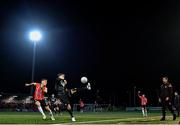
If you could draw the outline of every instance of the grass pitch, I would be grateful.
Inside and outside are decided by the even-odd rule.
[[[166,121],[162,121],[158,120],[161,118],[161,113],[155,112],[157,113],[149,113],[149,115],[147,118],[143,118],[141,112],[108,112],[88,113],[81,113],[75,112],[74,114],[76,118],[77,122],[73,122],[73,124],[176,124],[179,122],[180,118],[176,118],[178,119],[175,121],[172,120],[172,117],[169,113]],[[0,112],[0,124],[67,124],[72,123],[68,113],[64,112],[62,116],[56,116],[55,114],[55,121],[51,121],[47,114],[47,120],[42,120],[42,115],[41,117],[40,113],[20,112]]]

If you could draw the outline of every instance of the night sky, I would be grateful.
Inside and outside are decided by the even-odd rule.
[[[0,64],[1,84],[0,91],[10,93],[29,93],[30,89],[24,87],[25,82],[31,82],[31,74],[33,51],[33,44],[28,38],[28,33],[32,30],[36,28],[41,30],[43,34],[43,39],[37,45],[35,76],[36,81],[40,81],[42,77],[49,80],[48,86],[51,94],[53,93],[54,83],[57,73],[62,72],[66,74],[71,87],[75,87],[80,85],[80,80],[81,76],[87,76],[93,85],[95,92],[98,88],[102,96],[107,99],[111,96],[118,99],[121,104],[128,102],[129,94],[133,89],[135,85],[137,89],[146,93],[152,103],[157,103],[153,101],[157,96],[157,91],[161,83],[161,76],[168,75],[176,90],[180,89],[180,5],[179,1],[142,1],[129,1],[125,2],[119,1],[102,1],[84,0],[80,1],[42,0],[2,0],[0,3]]]

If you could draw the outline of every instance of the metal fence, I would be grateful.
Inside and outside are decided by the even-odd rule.
[[[83,108],[83,112],[98,112],[109,111],[113,111],[113,107],[109,104],[85,104]],[[81,109],[79,104],[74,104],[73,109],[75,111],[80,111],[80,109]]]
[[[36,112],[37,111],[37,107],[34,105],[34,101],[32,96],[24,95],[16,95],[8,94],[4,94],[0,96],[0,111],[15,111],[19,112],[26,111]],[[94,103],[96,104],[85,104],[83,108],[83,110],[81,107],[81,111],[86,112],[98,112],[109,111],[113,111],[115,108],[110,104],[100,104]],[[73,110],[76,111],[80,111],[80,105],[78,104],[74,104],[73,106]],[[61,106],[62,110],[65,110],[65,106]]]

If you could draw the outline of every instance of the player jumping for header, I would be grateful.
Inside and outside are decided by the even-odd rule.
[[[43,79],[42,78],[41,83],[35,83],[25,84],[25,86],[35,86],[34,98],[35,104],[37,107],[39,111],[42,115],[44,120],[46,119],[46,115],[45,115],[43,110],[41,106],[41,105],[45,106],[45,110],[46,108],[47,112],[48,110],[51,117],[51,120],[55,120],[55,119],[51,110],[48,104],[48,102],[45,98],[44,96],[47,92],[47,86],[46,88],[47,83],[47,79]]]
[[[145,94],[140,95],[140,93],[142,92],[138,91],[138,97],[139,97],[141,101],[141,105],[143,117],[147,117],[147,107],[146,109],[147,101],[147,97],[146,99]]]

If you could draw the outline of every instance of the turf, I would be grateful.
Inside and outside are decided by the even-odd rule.
[[[160,117],[161,114],[157,112],[151,113],[148,114],[150,115],[146,118],[143,118],[140,112],[108,112],[88,113],[77,113],[76,111],[75,115],[77,121],[73,123],[76,124],[122,124],[120,123],[127,124],[177,124],[180,119],[178,117],[176,121],[172,121],[172,117],[169,113],[166,121],[159,121]],[[40,114],[39,113],[21,112],[0,112],[0,123],[3,124],[59,124],[72,123],[69,116],[66,112],[61,116],[55,116],[56,120],[55,121],[51,121],[49,117],[47,117],[47,120],[42,120],[42,118]]]

